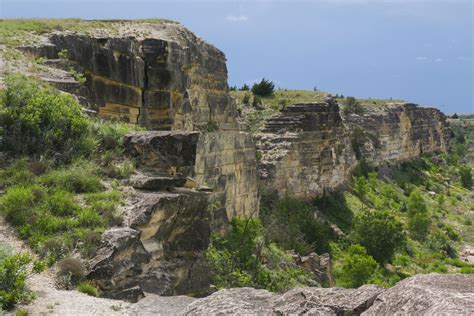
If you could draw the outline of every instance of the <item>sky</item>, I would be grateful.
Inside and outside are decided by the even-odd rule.
[[[240,1],[224,0],[205,1],[201,0],[61,0],[0,0],[0,13],[3,18],[58,18],[113,19],[164,18],[179,21],[199,36],[223,51],[227,58],[230,85],[250,84],[264,77],[273,80],[277,87],[291,89],[317,89],[346,96],[402,99],[422,105],[437,107],[447,113],[474,113],[473,80],[474,67],[473,54],[473,36],[474,0],[289,0],[285,1],[269,0]]]

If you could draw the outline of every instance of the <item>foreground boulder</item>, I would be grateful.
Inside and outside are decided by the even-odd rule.
[[[372,307],[365,312],[364,315],[384,315],[405,314],[428,315],[474,315],[474,275],[464,275],[460,274],[454,275],[428,274],[430,275],[417,275],[413,277],[402,281],[378,296]]]
[[[184,313],[186,315],[215,315],[234,314],[243,315],[247,314],[264,315],[298,315],[303,314],[346,315],[359,314],[368,308],[379,294],[384,290],[380,287],[372,285],[367,285],[356,289],[328,288],[313,288],[307,287],[294,289],[283,294],[274,294],[267,291],[250,288],[244,288],[230,289],[217,292],[206,298],[197,300],[188,305]]]
[[[221,290],[207,297],[191,302],[182,313],[186,315],[361,315],[432,315],[436,314],[449,315],[474,315],[474,275],[452,275],[430,274],[428,275],[418,275],[400,282],[391,288],[386,289],[373,285],[365,285],[355,289],[331,288],[318,288],[306,287],[294,289],[282,294],[277,294],[262,290],[250,288],[240,288]]]

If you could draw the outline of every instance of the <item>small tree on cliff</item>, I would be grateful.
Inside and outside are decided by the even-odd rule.
[[[255,83],[252,87],[252,93],[257,96],[263,97],[267,97],[272,95],[274,91],[275,86],[273,82],[273,81],[263,78],[259,83]]]

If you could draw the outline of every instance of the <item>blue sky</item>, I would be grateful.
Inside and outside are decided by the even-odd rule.
[[[319,89],[335,93],[360,97],[385,98],[402,98],[419,104],[435,106],[448,113],[459,112],[474,112],[473,85],[473,26],[474,6],[472,0],[329,0],[297,1],[257,0],[253,1],[145,0],[130,1],[116,0],[0,0],[1,15],[5,18],[22,17],[41,17],[120,18],[166,18],[179,21],[203,38],[221,49],[227,55],[230,85],[240,85],[265,77],[274,80],[280,88],[299,89],[311,89],[315,86]]]

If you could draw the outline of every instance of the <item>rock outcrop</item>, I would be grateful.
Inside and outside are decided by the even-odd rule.
[[[285,107],[279,116],[269,119],[266,123],[263,133],[256,135],[258,152],[261,156],[258,166],[260,180],[264,186],[274,189],[282,195],[286,194],[301,198],[310,198],[323,194],[329,190],[337,188],[345,183],[347,175],[355,161],[350,146],[349,132],[343,123],[339,110],[339,106],[334,100],[328,99],[327,103],[297,104]]]
[[[300,198],[308,199],[342,188],[349,179],[351,171],[361,158],[375,165],[393,164],[418,157],[423,152],[443,152],[448,150],[450,133],[445,116],[437,109],[419,107],[413,104],[403,103],[388,104],[382,107],[367,106],[363,114],[347,114],[340,110],[335,99],[328,98],[325,103],[297,104],[285,107],[278,116],[268,119],[262,132],[256,135],[258,156],[260,157],[258,168],[260,182],[266,187],[277,191],[282,195],[286,194]]]
[[[452,275],[430,274],[428,275],[418,275],[402,281],[398,283],[393,287],[388,289],[378,296],[372,307],[365,312],[364,315],[393,315],[397,314],[426,315],[474,315],[474,275]]]
[[[306,287],[294,289],[282,294],[275,294],[267,291],[250,288],[242,288],[223,290],[204,298],[193,301],[185,308],[184,315],[233,315],[237,314],[254,315],[393,315],[431,315],[435,314],[456,315],[472,315],[474,311],[474,275],[450,275],[430,274],[428,275],[419,275],[402,281],[391,288],[385,289],[372,285],[365,285],[355,289],[329,288],[310,288]]]
[[[198,143],[187,149],[194,155],[186,158],[194,161],[194,169],[187,172],[199,183],[213,188],[213,198],[226,212],[229,219],[236,215],[252,215],[258,211],[258,198],[255,147],[250,135],[241,128],[237,120],[238,114],[236,106],[228,91],[225,57],[221,51],[201,39],[178,23],[169,21],[145,22],[109,22],[90,30],[86,34],[66,31],[58,31],[46,35],[40,45],[22,47],[23,51],[47,58],[46,63],[65,64],[57,57],[67,55],[68,62],[87,77],[84,87],[77,87],[78,83],[74,78],[65,80],[54,79],[57,87],[79,96],[81,102],[96,111],[100,117],[139,124],[150,130],[200,132]],[[71,79],[74,86],[66,86]]]
[[[294,289],[282,294],[277,294],[271,293],[265,290],[259,290],[251,288],[238,288],[219,291],[205,298],[197,300],[188,305],[184,313],[186,315],[301,315],[305,314],[316,315],[354,315],[359,314],[371,306],[376,297],[384,290],[379,287],[371,285],[367,285],[356,289],[328,288],[311,288],[307,287]]]

